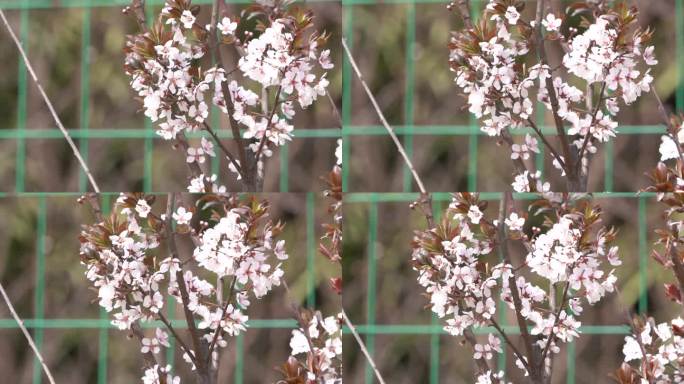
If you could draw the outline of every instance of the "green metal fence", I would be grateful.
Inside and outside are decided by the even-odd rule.
[[[365,255],[367,275],[366,314],[365,325],[358,320],[356,326],[359,332],[365,335],[366,346],[372,355],[375,351],[375,335],[430,335],[430,375],[424,381],[435,384],[440,383],[440,335],[446,334],[440,321],[434,315],[430,324],[376,324],[376,314],[378,270],[377,266],[378,230],[379,226],[378,207],[384,203],[402,202],[408,205],[420,198],[418,193],[351,193],[345,195],[344,204],[365,204],[368,208],[368,242]],[[638,205],[638,250],[639,282],[637,310],[641,314],[646,313],[648,302],[648,271],[649,247],[647,243],[647,215],[646,202],[655,198],[653,193],[596,193],[591,196],[600,199],[612,199],[619,198],[636,200]],[[597,324],[583,325],[579,328],[583,334],[612,336],[629,334],[630,330],[627,325],[603,325]],[[574,342],[567,344],[567,371],[566,382],[572,384],[576,383],[576,355]],[[433,197],[433,207],[436,218],[451,199],[451,195],[447,193],[435,193]],[[505,316],[506,306],[500,305],[499,322],[509,335],[519,335],[519,327],[509,324]],[[480,193],[480,198],[498,203],[502,197],[502,193]],[[374,373],[370,366],[366,363],[365,384],[376,383]],[[506,347],[498,357],[498,369],[505,370],[507,357]],[[475,334],[497,333],[493,327],[474,329]],[[534,199],[536,196],[532,194],[513,194],[516,200]],[[379,368],[382,372],[382,363]]]
[[[75,193],[22,193],[14,196],[38,200],[36,232],[35,291],[33,317],[23,319],[26,327],[32,330],[37,347],[42,351],[45,330],[60,329],[98,329],[98,361],[97,384],[107,384],[109,346],[109,329],[115,329],[106,311],[101,310],[99,318],[46,318],[44,309],[46,300],[46,242],[48,230],[48,206],[51,198],[60,197],[70,197],[75,201],[79,194]],[[309,192],[305,195],[306,235],[306,306],[312,308],[316,306],[316,233],[315,210],[316,193]],[[295,319],[282,318],[280,319],[250,319],[247,326],[252,329],[289,329],[296,327]],[[236,337],[234,349],[235,367],[234,384],[243,384],[245,355],[244,346],[244,335]],[[187,325],[184,319],[176,318],[174,301],[170,297],[167,301],[168,317],[173,326],[178,329],[186,329]],[[41,365],[36,357],[33,369],[33,384],[39,384],[43,382]],[[14,329],[19,331],[19,326],[13,318],[0,318],[0,329]],[[111,202],[119,194],[105,193],[103,197],[103,210],[107,212]],[[74,254],[74,266],[78,268],[78,239],[72,239]],[[167,351],[167,361],[174,361],[174,339],[170,338],[171,347]],[[150,322],[142,324],[143,328],[163,327],[162,322]],[[0,198],[7,197],[3,194]],[[287,356],[283,356],[284,362]]]

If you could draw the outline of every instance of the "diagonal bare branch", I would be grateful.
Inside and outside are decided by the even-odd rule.
[[[28,331],[25,326],[22,319],[18,315],[15,310],[2,284],[0,282],[0,292],[11,314],[15,320],[18,324],[28,343],[31,348],[39,361],[48,379],[51,384],[56,384],[54,379],[41,354],[35,344],[33,339]]]
[[[389,125],[376,100],[365,81],[347,45],[345,38],[342,38],[342,44],[346,54],[355,72],[371,102],[380,120],[395,144],[406,165],[409,169],[419,189],[422,194],[427,194],[427,192],[422,181],[416,171],[410,159],[406,153],[393,128]]]
[[[352,334],[356,340],[366,359],[373,370],[380,384],[386,384],[383,378],[378,370],[376,365],[373,359],[362,340],[358,332],[354,326],[349,319],[344,310],[342,310],[342,315],[346,325],[350,330]]]
[[[93,177],[86,163],[82,157],[77,147],[62,123],[53,106],[42,86],[24,50],[20,41],[11,27],[5,15],[4,11],[0,8],[0,16],[15,45],[20,53],[28,71],[35,83],[53,118],[58,127],[71,148],[81,167],[87,176],[94,191],[99,193],[100,191],[99,187]]]

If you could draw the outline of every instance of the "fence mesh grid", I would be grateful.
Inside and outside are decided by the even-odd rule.
[[[25,320],[26,327],[33,329],[37,345],[42,346],[44,330],[70,328],[99,329],[98,384],[107,383],[108,329],[112,328],[106,313],[102,312],[98,319],[44,319],[45,279],[45,246],[47,198],[51,196],[73,196],[69,193],[25,193],[26,155],[26,140],[39,139],[62,139],[61,133],[55,129],[27,129],[27,89],[29,81],[24,63],[19,59],[17,73],[18,89],[17,96],[18,104],[16,128],[0,129],[0,139],[17,140],[15,191],[22,196],[38,197],[40,202],[37,231],[37,261],[34,318]],[[82,8],[81,74],[79,128],[69,130],[72,137],[78,140],[81,153],[87,161],[89,139],[142,139],[145,144],[143,191],[150,191],[152,184],[152,145],[156,135],[148,120],[142,129],[105,129],[89,130],[89,94],[90,60],[88,52],[91,40],[91,12],[93,7],[121,7],[129,4],[129,0],[0,0],[0,9],[19,11],[19,36],[22,42],[29,41],[31,9]],[[482,134],[474,119],[467,125],[415,125],[413,116],[415,86],[413,57],[416,43],[416,4],[445,5],[443,0],[342,0],[343,33],[351,47],[353,41],[354,21],[354,7],[358,5],[395,4],[406,8],[406,84],[404,104],[405,123],[394,128],[401,138],[409,156],[413,155],[413,139],[415,135],[448,135],[465,137],[468,141],[468,190],[477,191],[477,154],[478,138]],[[367,194],[357,193],[345,195],[345,203],[370,203],[368,258],[367,324],[357,324],[359,332],[365,335],[369,352],[374,352],[374,336],[380,334],[431,334],[430,384],[439,383],[439,334],[444,332],[435,318],[429,325],[391,325],[375,324],[376,276],[375,240],[377,236],[377,206],[384,201],[412,201],[416,199],[409,170],[405,166],[403,178],[404,193]],[[351,124],[351,89],[354,76],[349,61],[345,58],[343,63],[342,113],[343,163],[350,164],[350,136],[387,135],[382,126],[356,126]],[[640,294],[638,308],[641,313],[646,309],[647,256],[646,200],[650,194],[619,193],[599,194],[595,197],[625,197],[638,199],[639,257]],[[684,0],[675,0],[676,30],[674,34],[678,66],[676,96],[676,111],[684,112]],[[314,304],[314,261],[315,247],[314,232],[313,193],[308,193],[306,201],[307,223],[307,244],[308,304]],[[341,136],[338,128],[296,129],[293,136],[303,138],[333,138]],[[605,176],[605,193],[613,190],[614,150],[611,142],[606,145]],[[291,328],[296,324],[291,319],[264,319],[249,321],[252,328]],[[620,126],[620,134],[661,134],[665,130],[660,125]],[[583,326],[582,331],[589,334],[620,335],[628,331],[626,326]],[[285,145],[280,152],[280,192],[286,192],[288,188],[288,149]],[[243,341],[240,336],[237,341],[235,383],[242,383]],[[568,364],[567,383],[575,383],[573,343],[568,348]],[[0,328],[19,328],[14,319],[0,319]],[[343,167],[343,191],[349,191],[349,167]],[[41,370],[37,359],[34,366],[34,383],[41,383]],[[84,192],[87,188],[86,174],[80,173],[79,189]],[[474,13],[484,5],[485,0],[472,0]],[[375,381],[369,365],[366,371],[366,383]],[[147,0],[148,6],[162,6],[164,0]],[[435,201],[446,201],[449,195],[435,194]],[[499,194],[482,194],[484,198],[499,199]],[[231,3],[248,4],[250,0],[227,0]],[[541,127],[546,134],[554,135],[552,127]],[[210,4],[211,0],[193,0],[198,4]],[[506,330],[514,334],[517,328],[508,326]],[[182,328],[184,323],[176,320],[174,325]],[[499,360],[500,364],[506,360],[505,351]],[[313,0],[320,3],[337,0]],[[222,133],[222,137],[230,137],[230,133]],[[526,134],[523,129],[515,134]]]

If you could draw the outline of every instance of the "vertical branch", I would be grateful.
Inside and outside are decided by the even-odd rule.
[[[205,355],[205,346],[202,342],[195,321],[194,315],[189,308],[189,296],[183,273],[182,266],[176,273],[176,278],[182,302],[183,309],[187,324],[192,340],[194,351],[199,383],[204,384],[210,383],[211,375],[207,357]],[[178,259],[178,252],[175,240],[175,233],[172,227],[172,218],[176,196],[172,192],[168,196],[166,215],[166,233],[169,251],[172,258]]]
[[[473,25],[471,17],[471,11],[470,4],[469,0],[457,0],[451,4],[455,4],[458,8],[466,28],[471,29],[473,28]]]
[[[251,156],[248,155],[246,142],[242,137],[240,131],[239,124],[233,117],[235,109],[228,86],[228,81],[222,83],[222,91],[226,106],[229,123],[232,135],[238,147],[238,157],[240,165],[241,174],[243,191],[257,191],[257,179],[256,174],[252,171],[256,172],[256,164]],[[212,2],[211,19],[209,30],[209,45],[212,55],[212,60],[218,68],[225,69],[223,54],[220,48],[220,42],[217,33],[217,27],[219,15],[219,10],[221,6],[226,6],[225,2],[221,0],[215,0]]]
[[[85,161],[82,157],[77,147],[62,123],[59,117],[41,84],[25,52],[19,39],[15,34],[8,21],[3,10],[0,8],[0,16],[6,28],[19,52],[28,71],[37,87],[55,122],[67,142],[85,174],[86,174],[91,185],[94,191],[99,193],[100,191],[99,187],[95,181]]]
[[[251,170],[256,167],[252,166],[253,159],[248,154],[246,140],[243,139],[240,131],[239,124],[233,116],[235,111],[233,103],[228,86],[227,82],[223,82],[222,87],[223,97],[226,103],[226,106],[229,123],[233,139],[236,143],[238,148],[238,157],[243,174],[242,178],[244,191],[256,191],[256,182]]]
[[[509,286],[515,310],[516,317],[520,333],[523,340],[528,360],[528,372],[532,381],[537,382],[542,379],[542,373],[541,369],[542,365],[538,360],[537,352],[534,346],[534,341],[528,330],[528,326],[527,321],[522,314],[522,304],[519,293],[516,279],[513,273],[509,278]],[[505,221],[508,210],[508,206],[512,203],[512,192],[505,192],[500,207],[498,221],[498,238],[500,250],[503,259],[506,264],[511,265],[511,260],[508,248],[508,237],[506,232]]]
[[[143,32],[147,32],[146,18],[145,11],[145,0],[131,0],[131,5],[127,6],[124,10],[124,14],[130,14],[132,11],[132,15],[134,16],[139,27]]]
[[[552,77],[547,77],[545,83],[546,88],[552,109],[552,113],[557,133],[558,134],[566,166],[565,169],[568,179],[568,192],[581,191],[577,170],[568,165],[575,163],[573,153],[572,153],[562,118],[558,115],[559,105]],[[542,21],[544,14],[544,0],[538,0],[537,4],[535,24],[535,28],[537,51],[538,59],[542,65],[548,65],[544,43],[544,38],[542,32]]]
[[[50,383],[51,384],[55,384],[55,381],[40,352],[36,346],[33,339],[28,331],[25,326],[22,319],[18,315],[15,310],[1,282],[0,285],[0,293],[10,312],[12,316],[17,323],[19,327],[24,335],[29,345],[36,357],[39,361]]]

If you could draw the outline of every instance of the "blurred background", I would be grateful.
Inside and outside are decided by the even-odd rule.
[[[428,298],[424,296],[424,290],[417,282],[417,272],[410,267],[413,231],[426,229],[425,217],[409,208],[411,197],[382,194],[349,194],[344,197],[345,235],[343,266],[345,285],[343,306],[364,337],[386,382],[397,384],[428,383],[472,383],[473,364],[471,347],[461,344],[462,337],[453,337],[442,331],[443,321],[432,317]],[[655,238],[653,231],[664,223],[662,217],[663,207],[649,197],[608,197],[599,194],[593,201],[604,209],[603,219],[605,226],[614,226],[619,231],[617,241],[623,263],[616,270],[620,295],[609,294],[593,307],[587,304],[579,319],[584,329],[577,342],[563,346],[555,361],[553,383],[611,383],[608,375],[618,368],[623,359],[622,348],[627,322],[626,310],[636,313],[647,313],[661,323],[681,314],[681,307],[665,298],[663,283],[676,281],[671,274],[649,256]],[[375,383],[363,357],[351,336],[345,334],[344,347],[345,381],[352,383]],[[510,351],[495,358],[495,366],[507,370],[507,379],[516,383],[523,382]],[[485,216],[496,219],[500,197],[483,194],[481,198],[489,200]],[[435,212],[443,212],[450,200],[449,194],[436,195]],[[510,310],[499,314],[499,324],[517,325]],[[529,204],[529,200],[515,200],[515,206],[522,211]],[[512,252],[512,261],[521,260],[524,254]],[[478,339],[482,342],[487,338],[480,333]]]
[[[23,42],[32,65],[63,123],[77,143],[101,189],[105,191],[186,191],[187,173],[184,154],[172,149],[171,143],[157,137],[149,121],[143,114],[123,70],[125,36],[138,32],[133,18],[122,14],[123,7],[131,2],[124,0],[0,0],[14,30]],[[55,124],[33,81],[27,77],[18,52],[7,32],[3,27],[0,36],[0,65],[4,70],[0,80],[0,191],[77,191],[85,189],[86,182],[70,149]],[[334,151],[339,131],[339,122],[326,96],[307,109],[297,114],[293,141],[267,161],[264,191],[300,192],[323,189],[319,179],[335,162]],[[340,63],[340,4],[333,2],[316,2],[309,4],[315,13],[317,29],[329,32],[333,63]],[[338,106],[341,101],[341,66],[337,65],[328,74],[330,95]],[[238,190],[224,163],[214,165],[222,170],[219,180],[231,190]],[[192,3],[203,5],[198,22],[208,23],[212,1],[200,0]],[[159,13],[164,0],[149,0],[148,17]],[[238,4],[229,0],[231,14],[238,14],[248,1]],[[218,134],[227,134],[229,130],[225,120]],[[215,112],[211,123],[218,127],[219,114]],[[230,148],[232,141],[224,140]]]
[[[0,199],[0,215],[4,218],[0,223],[0,278],[19,314],[26,322],[57,382],[75,384],[125,384],[140,382],[142,361],[137,340],[128,339],[126,333],[112,327],[97,303],[97,292],[91,289],[79,260],[79,226],[95,222],[90,209],[75,202],[78,194],[67,195]],[[284,263],[285,279],[291,291],[289,298],[284,287],[276,287],[263,300],[254,300],[248,312],[251,326],[243,337],[229,338],[229,346],[222,350],[220,383],[273,383],[280,377],[275,367],[285,362],[290,353],[289,342],[293,321],[291,302],[318,309],[325,315],[338,313],[341,299],[329,287],[328,278],[341,276],[340,268],[317,253],[318,237],[322,236],[321,223],[330,221],[326,210],[328,202],[312,194],[259,194],[271,204],[271,218],[286,223],[283,235],[290,258]],[[0,382],[13,384],[40,383],[42,372],[24,338],[3,303],[0,307]],[[192,382],[188,367],[179,352],[166,356],[176,362],[175,368],[183,382]],[[155,212],[164,211],[167,197],[159,195],[153,207]],[[192,250],[187,244],[179,243],[180,252],[187,255]],[[181,306],[176,305],[176,318],[182,319]],[[193,196],[185,195],[181,198],[188,203],[193,201]]]
[[[455,76],[449,69],[447,46],[451,31],[462,28],[461,16],[446,9],[447,1],[351,1],[343,9],[343,33],[348,39],[359,67],[388,121],[397,131],[429,191],[499,191],[510,186],[513,171],[507,147],[498,146],[495,139],[482,134],[477,123],[469,114],[463,97],[453,80]],[[349,145],[347,167],[346,190],[352,192],[417,191],[391,140],[386,134],[362,87],[350,69],[344,72],[345,94],[343,101],[343,116]],[[654,166],[659,158],[658,149],[662,128],[653,94],[645,94],[634,104],[621,110],[617,118],[620,123],[619,133],[612,144],[599,146],[598,154],[593,157],[589,181],[589,191],[636,191],[648,183],[643,173]],[[653,42],[659,63],[652,72],[659,95],[670,111],[684,111],[684,48],[684,13],[681,0],[634,0],[626,3],[637,5],[641,12],[638,22],[655,30]],[[564,188],[557,171],[547,162],[541,164],[553,190]],[[529,19],[535,8],[536,1],[525,1],[526,7],[522,14]],[[559,50],[548,49],[551,65],[559,62],[561,56]],[[483,8],[487,1],[471,1],[474,10]],[[536,116],[539,125],[543,120],[548,127],[552,120],[547,116]],[[557,10],[571,2],[555,0]],[[524,139],[524,135],[515,137],[518,141]]]

